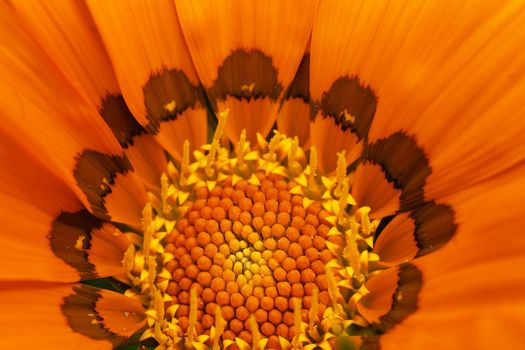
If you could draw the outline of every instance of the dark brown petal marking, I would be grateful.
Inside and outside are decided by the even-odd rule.
[[[81,153],[76,159],[76,165],[73,173],[78,186],[85,194],[91,206],[94,215],[102,219],[109,220],[110,218],[105,207],[104,198],[107,194],[111,193],[111,188],[118,173],[123,174],[133,169],[126,156],[111,156],[97,151],[87,150]]]
[[[300,64],[293,81],[292,82],[287,91],[286,96],[284,100],[288,100],[297,98],[302,99],[305,103],[310,104],[309,80],[310,82],[309,74],[310,58],[310,54],[305,54]]]
[[[457,227],[454,221],[454,211],[449,205],[439,204],[434,201],[424,201],[424,188],[426,179],[431,173],[430,165],[427,157],[422,148],[418,146],[414,138],[402,132],[397,132],[370,145],[365,156],[366,160],[379,165],[388,181],[393,183],[394,187],[402,190],[400,198],[400,212],[409,212],[416,225],[414,236],[419,248],[418,256],[427,254],[439,248],[449,241],[456,231]],[[377,230],[375,240],[381,231]]]
[[[312,104],[311,118],[315,118],[319,109],[324,117],[331,117],[343,131],[349,129],[358,136],[360,140],[367,138],[370,127],[376,110],[377,102],[377,96],[371,88],[363,85],[357,77],[341,77],[333,83],[328,92],[323,93],[320,102]]]
[[[108,95],[104,97],[101,104],[100,113],[123,148],[127,148],[128,146],[133,144],[133,137],[140,135],[146,132],[133,116],[122,96],[123,95]]]
[[[89,262],[87,250],[91,247],[91,234],[92,230],[102,227],[102,221],[95,217],[86,210],[83,210],[75,213],[61,213],[55,220],[52,225],[51,232],[48,236],[51,248],[55,255],[62,259],[66,263],[77,270],[82,280],[94,279],[98,277],[94,265]]]
[[[426,179],[431,173],[428,159],[422,148],[418,146],[414,138],[402,132],[397,132],[386,138],[380,139],[369,146],[364,159],[379,165],[385,174],[388,181],[393,183],[395,188],[401,189],[400,203],[401,211],[406,211],[416,207],[423,201],[423,189]]]
[[[218,69],[218,76],[208,91],[214,104],[218,100],[222,101],[230,96],[240,100],[248,100],[262,98],[269,98],[274,101],[277,101],[283,91],[283,87],[278,80],[278,71],[272,62],[272,58],[259,50],[253,49],[248,51],[239,49],[232,52],[224,61]]]
[[[425,203],[411,212],[410,216],[414,219],[416,228],[414,234],[419,249],[418,256],[426,255],[440,248],[452,238],[458,228],[455,222],[455,214],[452,208],[445,204],[437,204],[433,201]]]
[[[418,302],[418,296],[421,289],[422,281],[422,273],[415,265],[407,264],[400,265],[398,273],[398,279],[397,287],[393,295],[392,302],[392,307],[388,313],[380,317],[380,323],[373,325],[380,331],[384,332],[393,327],[407,317],[407,316],[416,311]]]
[[[192,84],[183,71],[174,69],[165,69],[158,73],[153,74],[145,85],[143,89],[146,110],[149,123],[145,128],[151,133],[156,134],[162,121],[174,120],[187,109],[199,106],[205,108],[206,105],[203,90],[199,85]],[[173,109],[167,107],[174,101]]]
[[[62,313],[64,314],[72,331],[82,334],[92,339],[99,340],[109,340],[115,346],[117,346],[125,341],[127,338],[119,335],[111,331],[104,326],[104,320],[99,314],[96,309],[97,302],[102,297],[99,293],[100,289],[85,285],[73,286],[74,293],[64,298],[64,302],[61,306]]]

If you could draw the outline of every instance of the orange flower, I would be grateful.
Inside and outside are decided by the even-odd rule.
[[[525,191],[524,103],[525,91],[525,5],[518,1],[487,2],[393,1],[154,1],[56,0],[49,2],[5,2],[0,4],[0,196],[1,200],[0,343],[4,348],[75,349],[149,348],[162,349],[326,349],[350,346],[365,348],[518,348],[523,342],[525,240],[519,238]]]

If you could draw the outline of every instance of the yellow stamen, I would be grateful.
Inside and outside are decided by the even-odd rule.
[[[358,223],[352,220],[350,232],[349,236],[347,230],[347,246],[344,252],[345,257],[350,260],[350,265],[354,271],[354,275],[359,279],[361,279],[360,268],[360,256],[359,251],[357,246],[358,228]]]
[[[163,320],[165,316],[165,311],[163,298],[161,293],[160,290],[156,290],[155,294],[154,295],[154,306],[157,316],[158,320]]]
[[[289,154],[288,155],[288,167],[291,168],[293,167],[296,161],[297,154],[298,150],[298,139],[296,136],[292,141]]]
[[[157,264],[156,260],[154,256],[148,256],[148,261],[147,259],[148,265],[148,278],[150,293],[150,294],[153,298],[157,289],[155,282],[156,276],[156,272]]]
[[[309,182],[311,186],[315,185],[315,178],[317,170],[317,166],[318,160],[317,155],[317,151],[315,147],[311,147],[310,154],[310,164],[309,162],[310,169],[310,173]]]
[[[314,286],[314,290],[313,290],[311,306],[309,313],[309,324],[310,332],[311,334],[316,333],[315,328],[315,322],[316,324],[318,320],[319,304],[319,290],[317,286]]]
[[[163,173],[161,176],[161,192],[162,210],[165,215],[169,215],[172,209],[172,207],[167,203],[168,193],[168,187],[169,187],[167,174]]]
[[[252,338],[253,350],[257,349],[258,346],[262,339],[262,337],[259,331],[257,323],[254,316],[252,315],[251,315],[249,320],[251,333],[252,333]]]
[[[197,293],[195,287],[192,287],[190,291],[190,302],[189,319],[186,344],[188,348],[189,348],[193,341],[195,335],[195,327],[197,319]]]
[[[124,270],[127,276],[133,284],[138,284],[140,283],[139,279],[132,274],[133,269],[135,265],[136,256],[135,258],[136,253],[134,245],[131,244],[127,249],[124,255],[123,262],[122,260]]]
[[[339,303],[340,297],[339,289],[338,288],[337,283],[331,269],[327,266],[325,272],[327,278],[329,295],[335,312],[339,315],[343,315],[344,314],[344,310],[342,308],[341,304]]]
[[[348,204],[348,200],[349,188],[348,182],[344,181],[342,187],[341,191],[341,195],[339,199],[339,212],[338,217],[341,217],[345,211],[346,208]]]
[[[190,170],[189,167],[189,141],[185,139],[183,146],[183,156],[181,164],[181,170],[180,175],[179,182],[181,186],[185,186],[187,182],[187,176]]]
[[[370,220],[368,216],[368,214],[371,210],[371,208],[366,206],[358,209],[357,212],[358,215],[361,223],[362,231],[365,236],[369,236],[371,232],[372,228]]]
[[[338,161],[337,159],[336,178],[337,187],[334,191],[334,195],[336,196],[340,196],[341,194],[342,187],[344,182],[348,182],[346,180],[346,161],[345,152],[344,150],[338,153],[337,152]]]
[[[300,342],[299,341],[301,333],[301,325],[302,321],[301,314],[301,299],[297,298],[293,298],[294,314],[294,325],[296,333],[292,341],[293,347],[294,350],[299,349]]]
[[[147,203],[144,208],[142,213],[143,217],[142,221],[143,227],[143,252],[144,256],[148,256],[151,244],[152,236],[154,232],[152,222],[152,207],[150,203]]]
[[[244,167],[244,157],[245,153],[246,137],[246,129],[243,129],[241,133],[239,141],[236,148],[238,166],[241,171]]]
[[[275,161],[276,157],[275,153],[278,148],[280,142],[283,135],[276,130],[275,129],[274,134],[274,135],[271,139],[268,145],[269,150],[267,155],[267,159],[270,161]]]
[[[217,152],[220,147],[220,142],[222,137],[229,112],[229,109],[227,109],[219,113],[219,119],[217,127],[214,134],[212,143],[206,161],[207,161],[206,166],[205,172],[207,176],[213,176],[213,171],[212,166],[216,160],[216,156]]]
[[[219,350],[220,348],[219,342],[222,334],[227,324],[227,323],[223,317],[221,312],[220,307],[217,306],[215,309],[215,332],[216,330],[215,336],[213,340],[213,345],[212,349],[215,350]]]

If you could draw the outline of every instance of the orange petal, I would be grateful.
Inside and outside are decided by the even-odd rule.
[[[308,51],[304,54],[296,74],[284,97],[279,110],[277,118],[277,125],[279,130],[287,135],[292,137],[297,136],[299,139],[299,144],[304,145],[308,144],[310,135],[310,103],[309,80],[310,59],[309,48],[308,44]]]
[[[376,111],[378,96],[375,90],[365,82],[356,74],[348,71],[347,66],[360,53],[350,49],[349,36],[353,27],[359,19],[357,11],[352,11],[350,2],[322,1],[314,25],[312,35],[311,52],[310,85],[311,97],[314,108],[312,115],[314,122],[311,126],[312,132],[322,126],[325,130],[319,130],[316,134],[312,133],[312,143],[327,156],[322,165],[325,171],[332,171],[336,166],[336,153],[342,150],[346,150],[348,163],[352,163],[358,158],[363,146],[363,141],[367,139],[370,127]],[[324,119],[331,122],[320,122]]]
[[[173,3],[169,0],[150,2],[112,2],[92,0],[88,2],[88,6],[98,26],[116,72],[123,95],[132,113],[145,128],[155,134],[160,143],[174,156],[180,159],[182,155],[183,144],[186,139],[191,140],[192,146],[199,146],[207,141],[207,116],[204,95],[199,86],[199,81],[182,35]],[[168,136],[175,130],[183,136],[175,139]]]
[[[101,39],[85,3],[77,1],[63,0],[56,0],[51,2],[20,2],[16,1],[11,3],[19,16],[20,23],[26,28],[71,84],[98,108],[107,93],[115,93],[119,91],[115,75]]]
[[[0,271],[0,280],[38,280],[61,281],[75,281],[79,280],[79,274],[54,255],[49,246],[48,236],[53,219],[64,210],[78,210],[83,207],[76,196],[64,182],[50,172],[49,165],[34,157],[30,151],[18,143],[9,136],[0,133],[0,197],[1,208],[0,217],[0,245],[3,249],[0,259],[0,263],[3,267]]]
[[[522,315],[525,310],[525,298],[523,294],[525,287],[525,274],[521,268],[525,263],[525,242],[522,238],[523,208],[525,201],[525,180],[522,175],[525,170],[523,165],[510,172],[488,182],[449,197],[447,201],[454,207],[458,224],[458,233],[450,243],[439,251],[419,259],[416,263],[423,275],[424,283],[421,290],[417,312],[382,337],[382,348],[389,349],[403,344],[404,348],[415,349],[444,346],[451,349],[474,348],[478,349],[507,348],[519,348],[524,341],[522,329],[525,325]],[[440,337],[436,338],[436,329],[440,330]]]
[[[398,132],[386,138],[381,139],[369,145],[365,159],[372,163],[380,166],[388,181],[393,183],[395,188],[401,189],[400,202],[400,210],[408,210],[417,207],[422,204],[425,181],[428,176],[431,172],[429,165],[429,161],[424,151],[416,142],[413,137],[411,137],[402,132]]]
[[[416,227],[413,219],[405,213],[397,215],[393,218],[379,234],[375,241],[373,251],[379,255],[381,263],[390,266],[397,265],[413,259],[417,254],[419,250],[414,234]]]
[[[410,315],[416,310],[418,297],[422,282],[421,273],[414,265],[408,264],[397,266],[383,271],[366,282],[365,286],[369,292],[359,302],[357,306],[358,311],[368,322],[381,331],[385,331],[393,327]]]
[[[99,109],[102,116],[110,126],[123,147],[128,147],[131,153],[146,153],[157,158],[159,154],[163,155],[161,147],[153,147],[154,143],[146,140],[146,147],[142,141],[132,139],[138,134],[146,133],[134,119],[122,100],[116,78],[107,53],[87,7],[85,3],[66,0],[61,0],[50,2],[41,2],[33,4],[26,2],[12,2],[21,21],[59,69],[80,94],[85,95],[88,100]],[[148,177],[153,176],[155,161],[150,158],[148,162],[136,156],[129,159],[139,175],[146,177],[146,181],[151,182]],[[161,172],[154,178],[157,184]],[[151,151],[160,150],[155,152],[147,152],[144,148]],[[134,152],[135,147],[140,150]],[[124,104],[124,109],[119,105]],[[123,137],[127,142],[123,142]]]
[[[372,209],[369,215],[372,219],[379,219],[393,214],[397,212],[399,208],[399,199],[401,192],[393,183],[388,181],[379,165],[368,163],[363,163],[357,166],[352,187],[352,195],[356,201],[358,207],[368,206]]]
[[[141,212],[147,201],[146,191],[132,170],[130,163],[126,157],[112,156],[102,153],[88,150],[83,152],[78,156],[74,174],[78,186],[86,195],[95,216],[104,219],[124,223],[136,228],[141,226],[140,220],[141,216]]]
[[[291,83],[305,50],[310,34],[314,12],[318,1],[298,2],[272,0],[263,2],[251,1],[240,2],[232,1],[180,1],[175,1],[182,28],[197,71],[216,112],[224,108],[231,108],[227,125],[227,132],[232,141],[237,142],[243,128],[247,130],[247,139],[255,144],[257,131],[266,136],[274,124],[279,106],[278,102],[287,86]],[[237,114],[232,111],[250,111],[245,115]],[[260,103],[269,108],[258,110]]]
[[[100,113],[125,151],[126,155],[136,172],[147,185],[152,188],[158,188],[162,172],[165,171],[167,163],[163,148],[156,142],[153,136],[148,134],[144,128],[137,122],[129,110],[122,96],[123,95],[107,95],[103,101]]]
[[[337,153],[344,150],[346,158],[346,163],[353,167],[363,152],[364,143],[360,140],[356,134],[348,131],[349,129],[343,130],[333,118],[323,117],[318,114],[310,123],[310,136],[311,146],[315,146],[318,152],[318,157],[319,167],[327,173],[331,173],[335,171],[337,162]]]
[[[76,93],[74,88],[41,50],[37,43],[22,28],[11,8],[3,5],[0,21],[0,35],[5,45],[5,54],[0,56],[1,79],[0,84],[0,101],[2,120],[0,130],[19,142],[31,145],[29,149],[34,156],[49,164],[49,168],[69,185],[87,207],[103,217],[112,215],[100,212],[100,208],[105,208],[99,201],[103,200],[104,194],[95,193],[103,183],[104,178],[90,178],[88,174],[82,174],[87,162],[90,168],[99,168],[108,165],[113,167],[103,170],[110,176],[106,176],[106,181],[110,182],[115,175],[114,171],[132,170],[107,161],[103,164],[96,159],[86,162],[85,154],[97,154],[106,159],[121,159],[122,150],[102,118],[95,118],[98,110],[83,97]],[[93,198],[94,194],[101,198]]]
[[[53,223],[49,235],[49,243],[54,254],[79,272],[81,279],[86,280],[119,275],[124,272],[122,265],[124,254],[130,243],[124,235],[115,227],[108,223],[104,223],[85,210],[73,213],[61,213]]]
[[[370,141],[376,141],[400,130],[415,137],[428,155],[432,172],[427,181],[426,198],[438,199],[473,184],[483,181],[523,160],[525,153],[525,143],[521,142],[525,129],[523,94],[525,87],[525,53],[522,48],[525,37],[525,4],[514,1],[485,2],[481,4],[473,0],[460,2],[364,1],[344,2],[330,0],[321,2],[320,11],[321,25],[327,34],[322,38],[314,31],[312,41],[312,72],[316,71],[315,62],[319,65],[324,78],[317,81],[313,73],[311,78],[320,91],[325,91],[330,81],[338,77],[330,73],[333,67],[343,70],[348,77],[356,76],[366,86],[370,86],[378,98],[377,111],[370,132]],[[315,60],[316,45],[322,45],[325,61]]]
[[[116,293],[84,285],[67,285],[27,283],[2,283],[0,290],[0,300],[3,316],[0,321],[0,334],[3,346],[7,348],[36,349],[86,349],[112,349],[120,344],[145,325],[144,309],[137,301]]]

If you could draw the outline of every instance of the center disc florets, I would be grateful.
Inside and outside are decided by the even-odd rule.
[[[355,310],[355,304],[366,291],[363,286],[367,277],[369,261],[377,260],[377,256],[368,253],[377,223],[368,221],[368,208],[350,211],[349,206],[356,204],[348,193],[350,183],[345,174],[344,154],[340,154],[337,174],[329,176],[318,175],[316,150],[312,148],[307,165],[305,153],[298,145],[298,141],[277,133],[268,143],[261,138],[255,148],[250,147],[243,134],[234,152],[219,145],[226,119],[223,113],[212,142],[194,153],[196,162],[190,164],[188,143],[184,148],[184,157],[179,167],[171,163],[162,178],[160,195],[152,199],[143,212],[144,235],[141,248],[130,247],[123,263],[134,286],[126,293],[139,299],[148,307],[149,327],[140,339],[154,338],[160,349],[194,348],[199,349],[220,349],[289,348],[312,344],[326,347],[334,334],[339,334],[353,322],[363,322]]]

